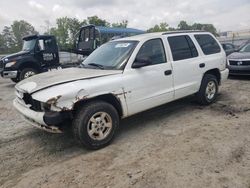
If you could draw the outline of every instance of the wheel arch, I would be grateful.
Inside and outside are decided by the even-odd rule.
[[[19,72],[20,71],[26,68],[32,68],[36,70],[37,72],[41,72],[41,68],[40,70],[39,64],[38,66],[36,62],[28,61],[24,61],[26,62],[23,62],[20,64],[18,70],[19,68]]]
[[[75,112],[83,105],[87,103],[95,100],[99,100],[104,101],[110,104],[115,107],[115,108],[117,111],[120,117],[122,117],[124,113],[123,110],[122,105],[120,99],[113,94],[109,93],[110,94],[105,94],[97,96],[90,98],[85,99],[77,101],[78,102],[74,103],[73,107],[73,111]]]
[[[209,74],[214,75],[216,78],[218,82],[219,85],[221,82],[221,77],[220,70],[217,68],[213,69],[211,69],[205,72],[203,76],[204,78],[204,75]]]

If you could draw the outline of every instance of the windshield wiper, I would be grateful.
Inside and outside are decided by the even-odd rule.
[[[94,63],[90,63],[86,65],[88,65],[98,67],[100,69],[104,69],[104,66],[99,64]]]

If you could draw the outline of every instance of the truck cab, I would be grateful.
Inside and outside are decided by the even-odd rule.
[[[20,52],[3,57],[0,61],[0,73],[3,78],[10,78],[12,81],[17,82],[24,79],[34,75],[38,73],[45,72],[49,70],[60,66],[59,59],[58,47],[57,45],[55,36],[49,35],[32,35],[23,38],[24,43],[21,51]]]

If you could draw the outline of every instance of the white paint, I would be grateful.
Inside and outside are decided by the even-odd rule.
[[[129,59],[124,70],[105,70],[91,69],[71,68],[37,75],[23,81],[16,86],[16,90],[25,90],[28,92],[34,92],[32,95],[33,99],[43,102],[60,95],[54,110],[58,111],[62,108],[72,109],[74,104],[79,100],[83,100],[87,98],[91,98],[105,94],[112,94],[118,98],[121,104],[123,111],[123,118],[151,108],[195,93],[199,90],[203,75],[207,71],[213,69],[220,69],[222,81],[226,80],[228,75],[228,71],[225,67],[226,63],[226,56],[223,50],[219,53],[207,56],[203,54],[198,44],[194,38],[193,34],[201,34],[198,32],[196,33],[174,33],[166,35],[162,35],[162,33],[145,34],[117,40],[135,40],[139,42]],[[158,38],[162,39],[166,53],[167,63],[158,64],[135,69],[131,68],[137,54],[144,42]],[[174,62],[169,45],[167,41],[167,36],[175,36],[177,35],[189,35],[198,50],[199,56],[195,58]],[[171,70],[172,74],[167,76],[163,74],[167,70]],[[203,68],[199,67],[200,62],[207,65]],[[35,89],[34,84],[30,85],[33,82],[38,83]],[[35,119],[31,113],[26,115],[31,116]]]
[[[37,87],[37,83],[35,82],[26,82],[28,83],[24,83],[20,85],[20,89],[23,91],[27,91],[29,93]]]

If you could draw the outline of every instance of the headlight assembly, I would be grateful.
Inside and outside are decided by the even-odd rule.
[[[13,61],[8,63],[4,66],[7,68],[13,66],[16,62],[17,61]]]

